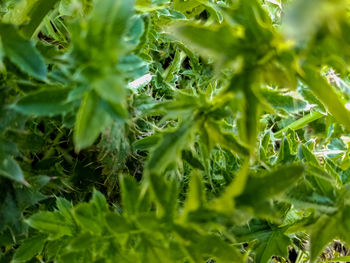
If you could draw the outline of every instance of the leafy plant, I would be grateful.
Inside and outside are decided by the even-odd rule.
[[[349,231],[350,125],[348,64],[350,39],[349,0],[309,0],[221,0],[129,0],[6,0],[0,3],[0,95],[0,262],[149,262],[190,263],[251,262],[344,262],[348,260]]]

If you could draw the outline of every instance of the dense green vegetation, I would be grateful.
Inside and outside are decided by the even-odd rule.
[[[1,0],[0,8],[0,263],[38,262],[70,263],[81,262],[156,263],[315,262],[350,261],[346,247],[350,242],[350,86],[349,73],[350,51],[350,0],[26,0]]]

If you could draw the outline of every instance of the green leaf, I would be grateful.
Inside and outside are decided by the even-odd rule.
[[[212,204],[213,209],[224,212],[232,212],[234,208],[235,204],[234,203],[234,198],[242,194],[245,188],[249,174],[248,175],[249,163],[249,159],[245,160],[239,171],[235,174],[235,176],[233,180],[226,188],[223,192],[221,196],[213,201]]]
[[[105,218],[108,228],[115,234],[124,234],[128,233],[134,229],[130,224],[127,219],[126,219],[120,215],[119,215],[115,213],[108,213]]]
[[[283,257],[287,260],[288,252],[288,246],[291,245],[291,241],[289,237],[284,234],[286,227],[282,228],[278,228],[270,223],[266,221],[257,219],[253,219],[246,224],[241,226],[236,226],[232,228],[232,233],[237,237],[238,241],[250,242],[255,241],[254,250],[255,258],[254,262],[259,262],[264,263],[271,262],[271,258],[274,256],[279,256]]]
[[[307,103],[299,99],[297,99],[290,95],[281,93],[280,91],[269,89],[261,89],[259,92],[263,98],[265,100],[275,108],[283,109],[289,112],[296,112],[305,109]]]
[[[133,12],[133,1],[128,1],[116,0],[118,1],[110,0],[105,1],[96,1],[92,14],[91,22],[97,22],[92,25],[95,33],[103,33],[108,34],[111,39],[111,43],[117,40],[118,41],[121,36],[125,31],[128,25],[128,18],[132,16]]]
[[[92,198],[90,201],[91,204],[93,204],[98,212],[99,213],[103,213],[108,211],[108,204],[106,199],[104,195],[100,192],[95,189],[94,188]]]
[[[28,94],[21,98],[14,106],[15,110],[27,115],[42,116],[52,116],[60,114],[64,114],[72,110],[74,105],[72,102],[68,102],[67,99],[68,95],[71,90],[66,88],[56,87],[52,87],[39,90]]]
[[[162,139],[152,151],[149,161],[147,163],[147,170],[151,173],[160,173],[166,169],[168,165],[177,161],[181,155],[181,151],[185,148],[189,146],[188,143],[191,137],[193,129],[193,123],[190,119],[180,124],[180,125],[175,131],[167,132],[163,133]]]
[[[280,150],[278,156],[277,163],[282,163],[284,164],[293,162],[295,158],[295,156],[291,151],[291,146],[288,137],[284,137],[282,140],[280,147]]]
[[[216,123],[212,121],[208,121],[205,123],[205,127],[207,130],[208,134],[210,134],[210,140],[212,140],[214,145],[217,144],[233,153],[237,153],[244,156],[248,156],[249,154],[249,148],[238,141],[232,133],[228,132],[222,131],[218,123]]]
[[[134,16],[132,20],[131,21],[132,25],[129,29],[127,35],[129,45],[130,44],[134,45],[138,45],[142,36],[144,32],[144,23],[141,16]]]
[[[189,188],[189,189],[184,207],[184,215],[187,215],[189,212],[197,210],[205,205],[205,201],[204,188],[202,183],[202,179],[199,173],[195,171],[191,173]]]
[[[177,201],[176,200],[178,196],[178,184],[176,180],[172,179],[168,180],[162,175],[155,173],[151,173],[153,174],[148,174],[147,178],[151,188],[153,196],[158,206],[158,211],[159,217],[163,217],[167,219],[172,219],[175,213],[177,205]]]
[[[73,238],[69,245],[69,249],[75,251],[89,250],[93,249],[94,243],[100,241],[96,236],[86,232],[87,233],[83,233]]]
[[[136,180],[133,177],[129,176],[121,176],[120,179],[122,191],[122,196],[123,212],[127,215],[132,215],[137,214],[141,196],[140,187]]]
[[[252,150],[256,144],[257,137],[258,133],[260,113],[260,103],[258,98],[255,94],[252,89],[252,81],[245,72],[244,74],[239,74],[232,78],[229,88],[226,92],[235,92],[239,91],[240,96],[244,96],[243,104],[240,110],[242,112],[242,116],[239,120],[239,136],[242,141],[249,146]],[[250,153],[253,154],[253,152]]]
[[[278,138],[282,137],[284,132],[285,132],[289,129],[294,130],[292,131],[304,128],[306,125],[312,122],[325,116],[322,113],[315,111],[308,114],[290,124],[284,128],[275,133],[274,132],[274,137]]]
[[[163,76],[165,82],[170,82],[175,78],[176,80],[177,76],[177,75],[181,67],[181,65],[185,57],[184,53],[178,50],[177,49],[173,60],[171,64],[168,68],[164,71]]]
[[[28,15],[30,19],[29,23],[26,23],[21,29],[21,31],[26,38],[31,38],[37,31],[44,18],[55,5],[55,4],[59,2],[59,0],[40,0],[36,1],[34,6],[32,6]]]
[[[15,227],[17,228],[21,227],[21,224],[19,224],[18,220],[23,218],[22,217],[22,212],[19,208],[16,201],[15,196],[9,191],[8,191],[4,193],[4,198],[0,206],[0,219],[1,217],[0,231],[2,232],[7,229],[6,228],[10,227],[11,228]],[[12,239],[14,237],[11,237],[11,241]],[[8,187],[7,185],[4,187]]]
[[[97,68],[101,67],[106,69],[106,65],[113,64],[113,68],[120,57],[119,56],[125,52],[125,44],[122,40],[123,36],[126,32],[130,18],[133,16],[133,1],[113,0],[106,0],[104,1],[99,0],[95,1],[91,12],[81,24],[77,23],[72,27],[72,39],[74,48],[73,51],[79,61],[93,61],[95,67]],[[82,32],[86,32],[83,35]]]
[[[89,203],[81,203],[74,207],[73,214],[75,219],[82,228],[83,230],[87,232],[91,232],[93,234],[101,234],[104,226],[102,218],[103,214],[99,211],[94,206]]]
[[[204,168],[201,162],[192,152],[188,150],[184,150],[183,152],[182,150],[182,156],[183,160],[184,160],[190,164],[193,168],[201,170],[204,170]]]
[[[298,87],[298,92],[302,95],[303,99],[307,101],[310,104],[316,105],[319,111],[320,111],[323,113],[327,112],[326,111],[322,103],[319,101],[308,87],[302,83],[300,83]]]
[[[179,225],[175,225],[174,230],[181,240],[183,240],[183,245],[186,249],[186,251],[191,258],[191,262],[201,262],[203,259],[203,255],[214,259],[219,262],[228,263],[240,263],[244,262],[242,256],[236,248],[228,244],[217,235],[204,234],[200,234],[196,231],[188,227],[183,227]]]
[[[327,83],[327,82],[320,74],[316,69],[310,66],[304,66],[303,69],[305,73],[305,81],[308,85],[311,90],[324,105],[329,113],[333,115],[335,119],[344,125],[348,129],[350,129],[350,111],[345,107],[345,103],[342,100],[339,95],[332,86]]]
[[[37,204],[41,201],[47,198],[47,196],[43,194],[39,191],[39,186],[38,189],[33,177],[30,178],[28,178],[28,182],[29,186],[24,188],[25,187],[19,186],[16,190],[16,197],[18,204],[19,208],[22,209],[22,210]]]
[[[25,38],[31,38],[37,32],[39,27],[42,23],[44,18],[59,0],[38,0],[34,1],[25,1],[27,5],[24,5],[23,1],[18,1],[14,8],[9,11],[4,17],[4,21],[14,24],[21,25],[21,32]]]
[[[203,55],[207,56],[212,55],[225,59],[229,60],[229,59],[233,60],[239,53],[240,47],[238,43],[233,34],[231,34],[235,31],[227,26],[215,27],[206,27],[197,25],[185,24],[178,23],[167,30],[188,45],[193,46]]]
[[[328,262],[349,262],[350,260],[350,256],[344,256],[342,257],[338,257],[334,258],[331,260],[325,261]]]
[[[193,0],[193,1],[178,0],[174,0],[174,9],[179,11],[183,13],[187,12],[185,11],[190,11],[201,4],[200,1]]]
[[[25,180],[21,169],[17,162],[11,157],[9,156],[4,156],[0,155],[0,176],[3,176],[12,180],[19,182],[23,184],[28,185],[28,184]]]
[[[299,147],[298,151],[301,152],[302,156],[305,160],[307,162],[308,162],[313,165],[317,167],[319,166],[318,160],[317,159],[313,153],[303,144],[300,144]]]
[[[315,262],[327,244],[331,242],[335,238],[337,234],[334,230],[337,229],[337,224],[341,223],[339,221],[338,223],[336,216],[332,216],[330,217],[326,215],[322,215],[318,220],[312,227],[311,231],[310,240],[310,252],[311,262]]]
[[[74,140],[76,149],[80,150],[89,146],[96,140],[102,130],[109,124],[111,120],[108,114],[105,109],[105,102],[94,92],[92,91],[85,94],[82,101],[81,105],[77,114],[74,133]]]
[[[6,56],[24,72],[40,80],[45,80],[47,73],[46,65],[44,60],[40,54],[35,48],[31,41],[25,39],[20,36],[16,29],[13,25],[5,24],[0,24],[0,35],[4,52]]]
[[[260,202],[278,195],[282,193],[289,188],[299,180],[302,176],[305,168],[301,165],[285,165],[259,176],[255,175],[256,176],[250,175],[248,178],[245,189],[241,195],[236,198],[237,205],[256,205]]]
[[[73,217],[71,211],[72,207],[73,209],[72,203],[67,200],[63,198],[59,197],[56,201],[56,205],[61,215],[63,215],[66,221],[71,223],[74,224]]]
[[[259,240],[259,244],[257,245],[256,252],[256,256],[255,258],[256,262],[266,263],[271,261],[272,256],[281,256],[285,258],[286,259],[288,255],[288,246],[292,244],[290,238],[285,235],[284,235],[282,231],[277,230],[272,232],[266,240]]]
[[[25,221],[30,225],[30,226],[44,233],[49,235],[49,240],[54,240],[66,235],[72,236],[75,230],[75,226],[66,221],[64,217],[58,212],[52,212],[42,211],[33,215]]]
[[[112,77],[106,77],[102,79],[100,79],[92,83],[91,85],[101,98],[112,103],[121,103],[125,100],[126,90],[126,85],[123,81],[123,80],[118,77],[110,76]]]
[[[148,150],[156,145],[159,141],[161,137],[159,134],[154,134],[140,139],[136,141],[133,144],[133,148],[134,146],[135,150],[139,150],[143,151],[144,150]]]
[[[16,251],[13,257],[12,262],[15,263],[26,262],[41,252],[43,248],[46,241],[46,236],[42,235],[39,235],[25,240]]]
[[[100,234],[103,230],[105,225],[104,222],[104,216],[108,211],[108,204],[103,194],[95,189],[93,191],[92,197],[89,203],[81,203],[74,207],[72,211],[73,211],[73,215],[76,222],[82,227],[83,231],[87,231],[96,234]]]

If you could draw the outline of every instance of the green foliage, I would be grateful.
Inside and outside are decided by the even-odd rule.
[[[187,263],[262,262],[346,262],[350,257],[338,250],[327,256],[327,246],[337,240],[349,247],[350,186],[350,89],[349,85],[350,39],[349,0],[309,0],[190,0],[3,0],[0,6],[0,262],[132,262]]]
[[[4,55],[15,64],[24,72],[43,81],[46,77],[47,72],[46,65],[44,60],[38,51],[32,45],[31,41],[25,39],[20,36],[15,27],[16,26],[5,24],[0,24],[1,40],[1,46],[3,50]]]

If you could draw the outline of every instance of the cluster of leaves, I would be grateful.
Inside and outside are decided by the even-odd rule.
[[[0,3],[0,232],[0,262],[167,262],[171,263],[226,262],[345,262],[350,260],[345,251],[322,254],[326,247],[336,239],[350,245],[350,136],[350,91],[348,75],[350,34],[349,1],[345,0],[109,0],[5,0]]]

